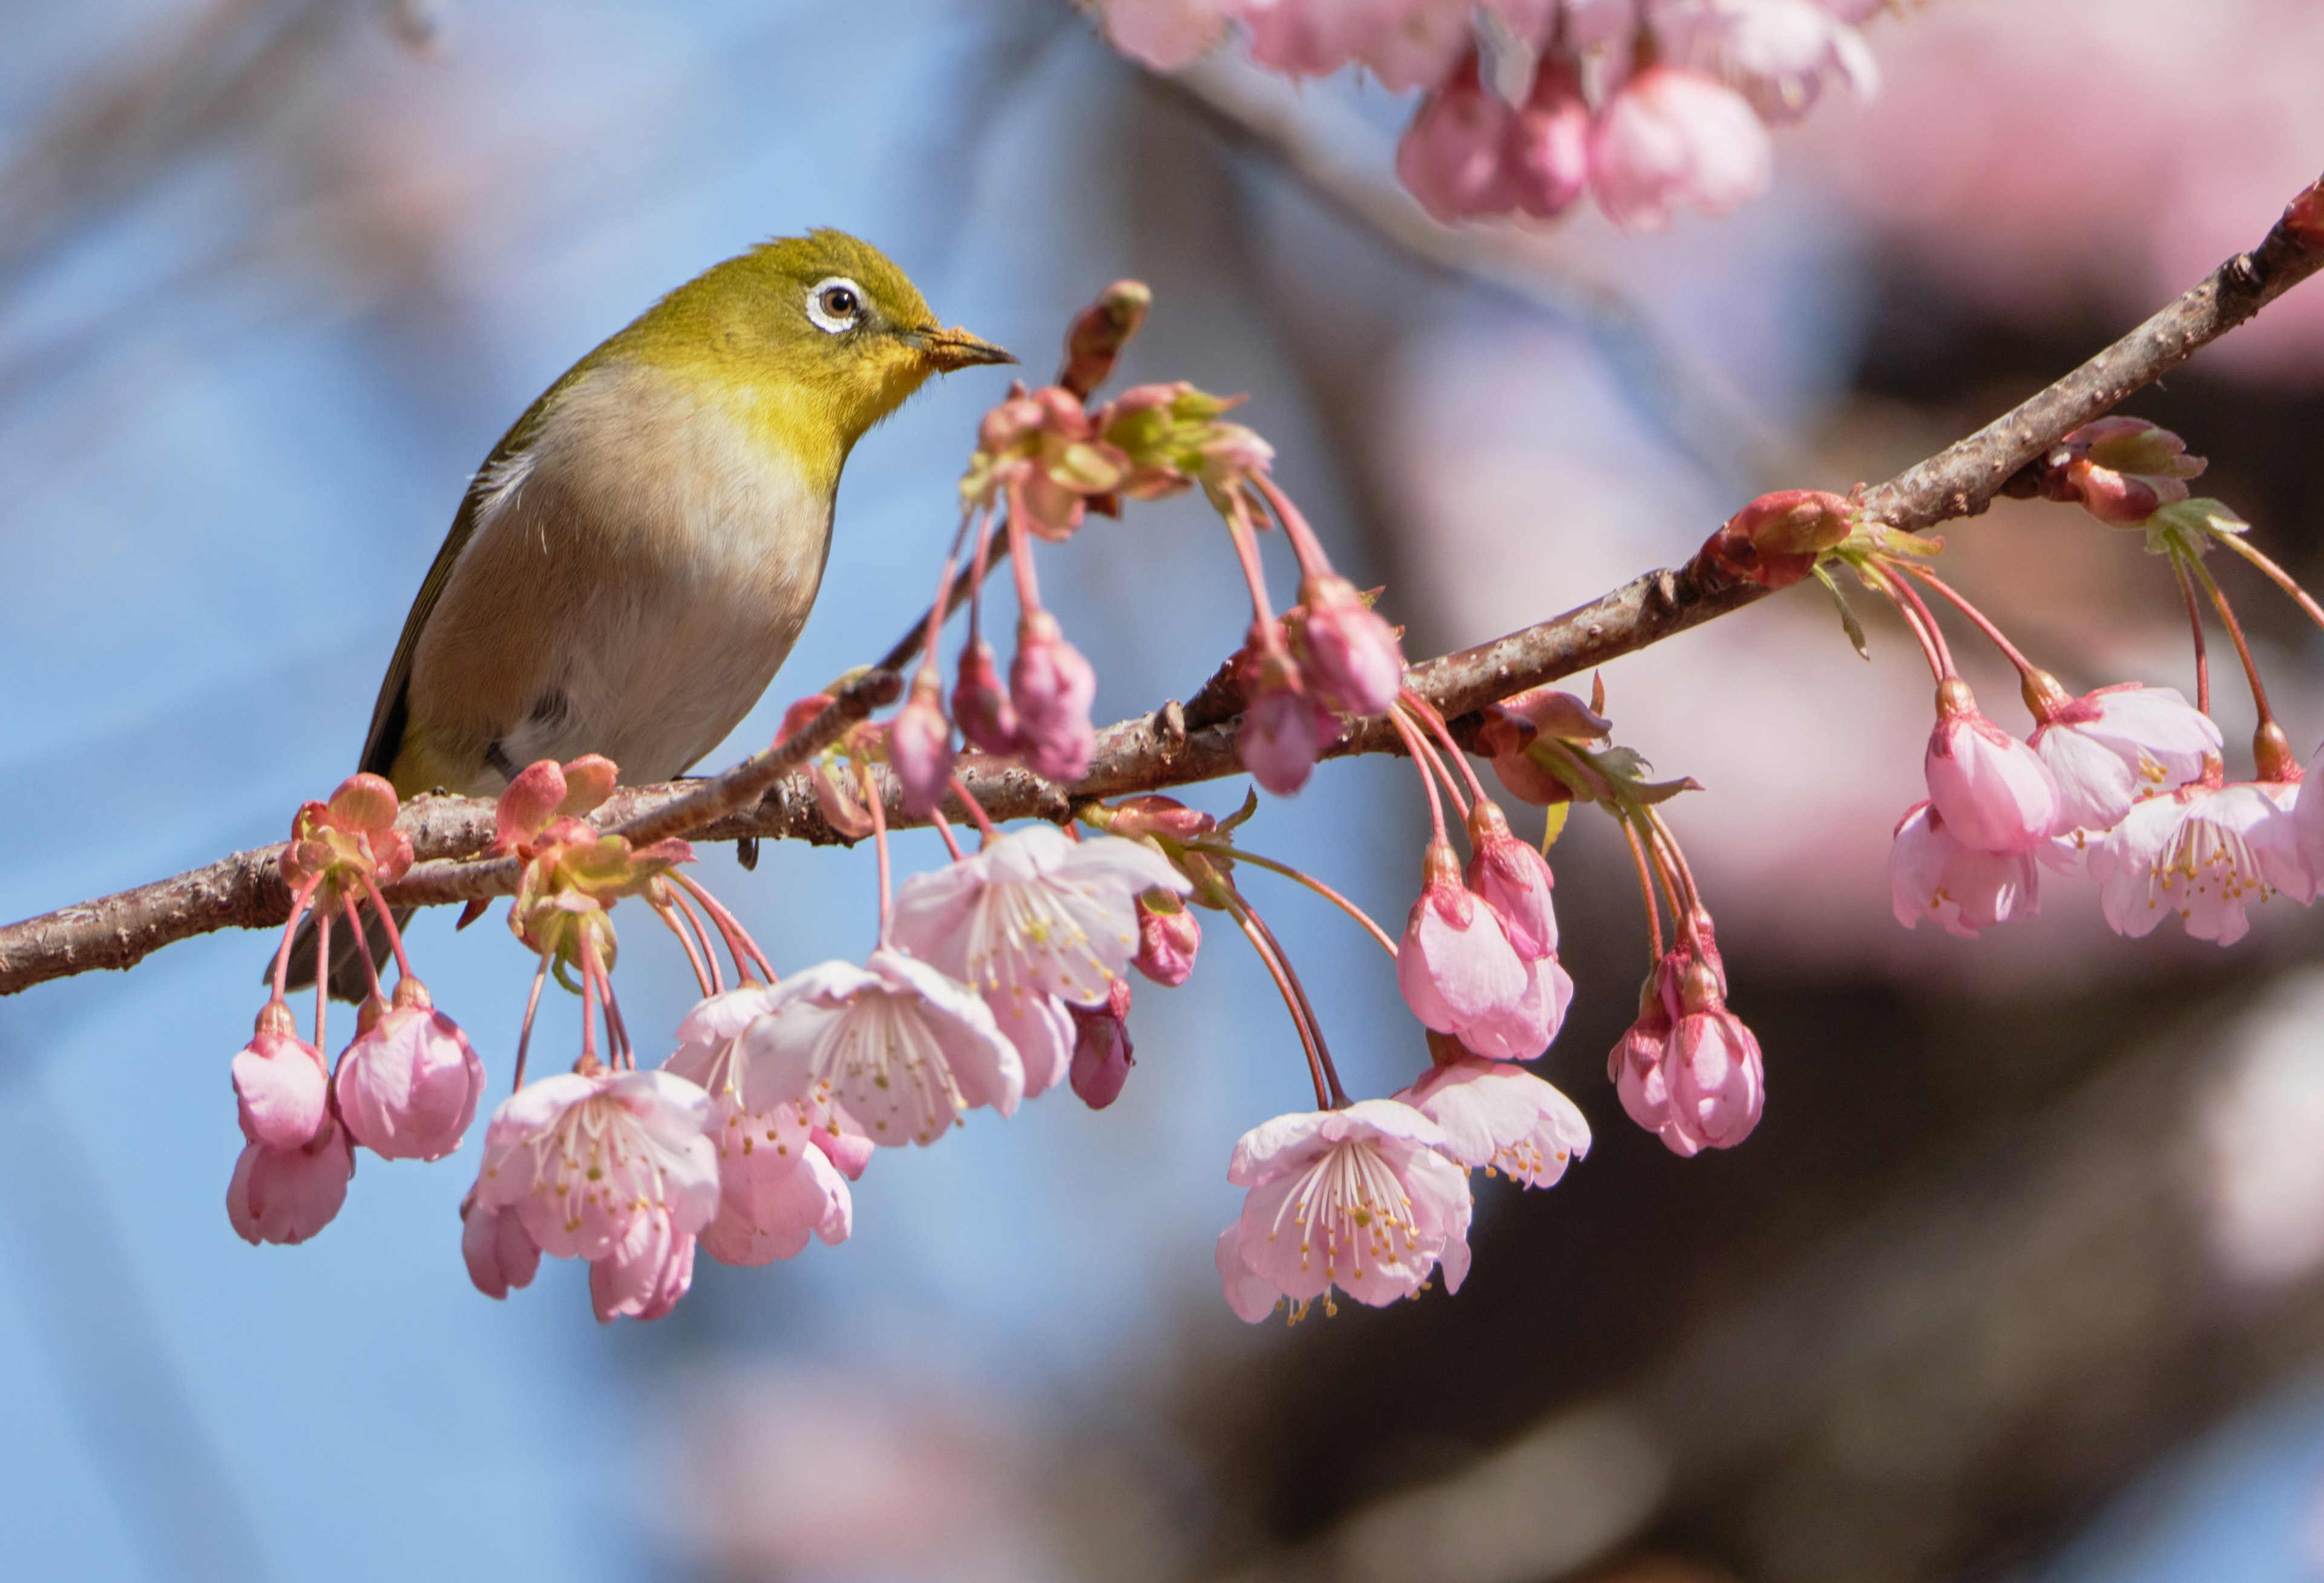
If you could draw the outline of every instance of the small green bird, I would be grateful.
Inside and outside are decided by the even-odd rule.
[[[361,764],[408,796],[436,789],[493,796],[528,762],[601,752],[633,784],[669,778],[692,767],[730,733],[763,694],[805,625],[825,567],[842,469],[854,444],[935,373],[1017,359],[964,330],[941,328],[919,291],[890,260],[857,238],[829,229],[763,244],[678,288],[567,371],[511,428],[475,474],[410,612],[380,691]],[[349,956],[334,962],[334,992],[361,994],[360,966]],[[312,946],[299,967],[311,983]]]

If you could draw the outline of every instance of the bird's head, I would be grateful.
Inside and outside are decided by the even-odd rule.
[[[834,466],[863,433],[891,412],[932,375],[978,364],[1016,363],[1011,354],[960,328],[944,328],[909,277],[877,249],[846,233],[823,228],[807,235],[773,240],[714,267],[669,295],[617,339],[620,352],[687,372],[771,431],[769,436],[804,454],[835,449]]]

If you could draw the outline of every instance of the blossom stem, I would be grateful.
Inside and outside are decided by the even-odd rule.
[[[606,1026],[609,1059],[612,1064],[635,1069],[634,1050],[620,1009],[611,976],[597,950],[594,937],[585,936],[584,947],[587,962],[596,973]]]
[[[529,1044],[549,967],[548,954],[543,953],[530,993],[527,1006],[521,1027],[520,1040],[514,1063],[512,1091],[521,1091],[524,1081]]]
[[[2235,533],[2214,533],[2213,538],[2246,559],[2298,603],[2303,612],[2320,626],[2324,626],[2324,610],[2286,570]]]
[[[1444,744],[1447,758],[1459,768],[1475,800],[1480,804],[1490,800],[1467,756],[1454,740],[1443,715],[1429,700],[1413,689],[1405,686],[1400,693],[1400,700],[1432,729]]]
[[[365,871],[359,876],[390,943],[400,979],[412,977],[401,934],[372,873]],[[367,940],[364,943],[365,960],[369,960]]]
[[[765,981],[770,984],[779,981],[765,954],[738,919],[699,883],[684,875],[673,873],[668,877],[696,899],[720,929],[736,966],[738,978],[747,976],[745,957],[766,975]]]
[[[924,650],[924,665],[932,669],[937,665],[943,625],[949,612],[949,596],[954,579],[959,558],[972,520],[971,512],[964,511],[954,540],[944,560],[938,587],[928,613]]]
[[[1250,484],[1259,492],[1283,527],[1306,578],[1333,576],[1334,570],[1311,526],[1287,495],[1264,473],[1254,472],[1250,474]]]
[[[585,1074],[593,1073],[600,1064],[596,1054],[596,980],[585,937],[582,962],[582,996],[581,1054],[575,1070]]]
[[[952,828],[951,823],[939,809],[931,810],[931,820],[946,847],[953,861],[958,862],[964,861],[965,855],[960,843]]]
[[[1238,893],[1235,898],[1255,929],[1263,935],[1269,948],[1273,951],[1297,1000],[1298,1007],[1311,1030],[1316,1055],[1321,1063],[1327,1083],[1333,1107],[1345,1107],[1350,1101],[1336,1072],[1320,1023],[1294,964],[1266,921]]]
[[[2259,673],[2244,632],[2223,591],[2200,560],[2189,557],[2189,570],[2200,582],[2212,602],[2236,649],[2252,695],[2260,726],[2264,728],[2274,722],[2274,718]]]
[[[1922,650],[1935,677],[1941,682],[1950,675],[1950,666],[1941,634],[1934,633],[1924,607],[1907,602],[1895,579],[1877,565],[1868,561],[1856,565],[1860,579],[1889,599],[1897,609]]]
[[[1240,862],[1247,862],[1304,885],[1348,914],[1394,959],[1397,952],[1397,942],[1351,900],[1325,883],[1293,867],[1229,844],[1213,844],[1197,841],[1185,843],[1185,850]]]
[[[2179,584],[2190,621],[2197,675],[2198,711],[2207,715],[2210,713],[2210,685],[2207,645],[2196,590],[2182,557],[2174,549],[2170,557],[2174,574]]]
[[[1019,598],[1020,620],[1041,609],[1037,573],[1034,568],[1020,481],[1012,479],[1008,487],[1009,511],[1007,526]]]
[[[319,875],[310,879],[295,893],[290,916],[286,923],[276,957],[273,985],[274,999],[285,1000],[289,954],[297,927],[322,880]],[[318,971],[325,971],[327,965],[318,956]]]
[[[1285,653],[1283,637],[1271,606],[1254,529],[1244,498],[1239,492],[1231,496],[1227,523],[1231,539],[1250,593],[1254,612],[1253,637],[1263,653],[1272,656]]]
[[[879,888],[879,944],[883,950],[890,945],[892,900],[890,855],[884,811],[884,799],[880,796],[868,762],[857,760],[858,774],[873,827]],[[1019,557],[1020,566],[1029,557]]]
[[[383,999],[377,968],[369,946],[365,932],[361,925],[354,900],[350,897],[348,919],[360,959],[374,997]]]
[[[714,981],[715,964],[715,952],[711,953],[706,967],[703,950],[697,948],[698,924],[680,911],[681,903],[674,888],[658,888],[648,895],[649,903],[680,943],[705,998],[719,993],[724,985]],[[701,947],[707,948],[706,937],[701,937]]]
[[[1406,746],[1419,772],[1430,805],[1434,840],[1442,843],[1448,841],[1440,793],[1426,758],[1426,744],[1418,738],[1415,729],[1400,710],[1391,709],[1388,717]]]
[[[991,513],[988,508],[977,520],[973,555],[967,639],[968,645],[973,649],[981,638],[981,612],[982,589],[989,566],[993,534]]]
[[[1618,819],[1634,860],[1640,885],[1645,911],[1650,932],[1651,961],[1659,963],[1665,951],[1660,907],[1655,890],[1655,877],[1637,830],[1630,819]]]
[[[1471,807],[1460,784],[1423,733],[1413,726],[1408,730],[1406,739],[1408,744],[1443,782],[1443,786],[1464,821]],[[1408,724],[1409,713],[1400,709],[1391,711],[1392,715],[1404,714]]]
[[[327,905],[318,909],[318,930],[316,1008],[314,1017],[314,1045],[318,1052],[327,1052],[326,1022],[329,972],[332,908]]]
[[[1987,637],[2024,676],[2034,676],[2038,670],[1989,618],[1949,584],[1925,566],[1899,560],[1892,564],[1895,570],[1903,572],[1929,585],[1949,601]]]
[[[706,972],[709,982],[708,993],[716,994],[724,990],[723,974],[717,964],[716,949],[708,938],[708,929],[681,888],[669,887],[667,892],[669,903],[690,935],[689,954],[693,954],[692,946],[698,944],[703,973]],[[751,976],[745,963],[736,961],[738,983],[748,980]]]
[[[1246,906],[1237,905],[1240,899],[1231,891],[1227,893],[1228,909],[1251,943],[1263,966],[1268,971],[1290,1014],[1304,1049],[1320,1109],[1335,1108],[1325,1069],[1319,1055],[1318,1039],[1301,1009],[1301,1001],[1287,978],[1285,965],[1276,955],[1266,934],[1257,928]]]
[[[952,776],[950,782],[951,788],[961,800],[977,826],[983,840],[989,842],[996,838],[998,832],[980,801],[975,796],[962,777],[956,773]],[[955,857],[960,855],[956,845],[954,849]]]
[[[1891,578],[1891,586],[1900,602],[1907,602],[1915,613],[1934,651],[1939,681],[1952,679],[1958,675],[1949,646],[1932,612],[1911,584]]]

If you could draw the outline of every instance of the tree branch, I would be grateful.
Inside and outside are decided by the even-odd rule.
[[[2324,265],[2324,180],[2301,192],[2256,250],[2227,261],[2201,283],[2086,364],[1985,428],[1860,497],[1878,519],[1910,531],[1983,511],[2011,475],[2078,428],[2167,372]],[[1767,589],[1729,577],[1701,557],[1681,568],[1653,571],[1581,607],[1490,642],[1414,667],[1409,683],[1451,718],[1632,652],[1763,598]],[[196,870],[0,928],[0,995],[95,969],[125,969],[164,944],[222,928],[280,925],[290,907],[272,846],[236,853]],[[675,834],[712,841],[753,836],[839,842],[820,814],[801,768],[811,756],[897,695],[918,644],[918,626],[881,661],[835,689],[834,704],[794,737],[712,779],[624,789],[610,801],[596,822],[642,842]],[[1192,784],[1240,773],[1237,717],[1188,730],[1176,710],[1103,729],[1089,774],[1074,787],[1059,787],[1015,765],[967,756],[962,778],[994,818],[1067,818],[1075,802]],[[517,874],[512,861],[471,859],[491,841],[493,805],[475,798],[422,796],[410,803],[402,818],[420,861],[389,897],[415,906],[487,898],[513,891]],[[1327,757],[1399,750],[1395,732],[1383,719],[1356,722]],[[892,824],[908,824],[891,780],[882,777]]]

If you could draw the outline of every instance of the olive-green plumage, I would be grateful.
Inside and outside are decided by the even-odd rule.
[[[936,373],[1013,358],[964,331],[941,329],[917,287],[877,249],[840,232],[772,241],[715,266],[667,296],[567,371],[512,428],[475,474],[410,611],[380,693],[361,763],[408,796],[433,788],[493,796],[524,763],[602,752],[633,783],[668,778],[687,769],[729,733],[763,693],[803,627],[824,572],[840,474],[853,444]]]

